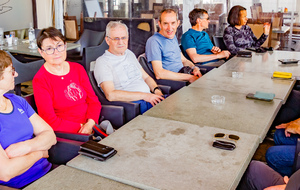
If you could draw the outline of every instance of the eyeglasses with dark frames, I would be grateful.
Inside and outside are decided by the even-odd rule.
[[[65,50],[66,49],[66,45],[64,44],[58,44],[56,48],[50,47],[46,49],[42,49],[42,51],[44,51],[47,55],[51,55],[54,54],[55,50],[55,49],[59,52],[61,52]]]

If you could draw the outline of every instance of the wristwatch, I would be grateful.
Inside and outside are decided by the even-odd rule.
[[[155,91],[156,89],[157,91],[157,89],[161,91],[162,92],[161,88],[158,86],[154,88],[152,92],[154,95]]]

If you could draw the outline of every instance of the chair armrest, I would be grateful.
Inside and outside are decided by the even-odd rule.
[[[139,104],[137,103],[122,101],[108,101],[108,99],[105,103],[101,101],[101,103],[105,104],[106,105],[111,105],[120,106],[124,107],[125,120],[126,124],[128,122],[140,114]]]
[[[297,141],[295,155],[293,167],[293,172],[298,171],[296,170],[300,169],[300,138],[298,138]]]
[[[55,131],[55,133],[56,137],[63,138],[63,139],[67,139],[75,141],[85,142],[89,140],[91,140],[93,135],[85,134],[73,133],[65,132]]]
[[[102,111],[101,109],[100,119],[103,115],[105,119],[109,120],[115,129],[117,129],[121,127],[125,122],[124,107],[120,106],[106,105],[102,105]]]
[[[156,84],[170,86],[171,88],[171,93],[174,93],[175,92],[181,88],[188,85],[190,83],[186,81],[180,81],[168,80],[164,79],[160,79],[156,81],[158,83]]]
[[[170,86],[162,85],[158,85],[160,89],[161,89],[163,94],[170,95],[171,94],[171,90],[172,90]]]
[[[87,47],[83,48],[83,52],[82,57],[83,55],[83,61],[82,63],[86,71],[90,71],[90,62],[95,61],[96,61],[97,58],[103,55],[108,48],[109,48],[105,40],[103,40],[103,41],[100,45],[96,46]]]
[[[199,67],[200,70],[202,74],[204,74],[212,70],[212,69],[217,68],[217,66],[209,65],[204,65],[206,64],[202,65],[198,63],[195,63],[196,66]],[[205,73],[202,72],[202,70],[205,70]]]
[[[57,143],[50,148],[49,151],[49,156],[48,161],[54,164],[60,165],[61,164],[65,164],[72,159],[78,155],[78,152],[80,148],[80,145],[84,143],[85,142],[81,142],[67,139],[59,138],[57,138]]]
[[[207,72],[207,68],[199,68],[200,71],[202,75],[206,74]]]

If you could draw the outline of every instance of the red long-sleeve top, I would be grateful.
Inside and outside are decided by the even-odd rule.
[[[68,74],[61,76],[54,75],[50,73],[42,66],[33,79],[33,87],[34,95],[39,115],[52,127],[54,131],[60,131],[77,133],[81,126],[80,124],[86,123],[88,119],[93,119],[97,124],[100,115],[101,105],[93,90],[86,72],[80,64],[72,62],[68,62],[70,66],[70,70]]]

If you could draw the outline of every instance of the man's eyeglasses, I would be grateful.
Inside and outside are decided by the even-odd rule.
[[[61,52],[65,50],[66,46],[65,44],[60,44],[55,48],[50,47],[46,49],[42,49],[47,55],[51,55],[54,54],[55,50],[55,49],[59,52]]]
[[[116,42],[122,40],[123,40],[123,41],[128,39],[128,37],[123,37],[119,38],[119,37],[112,38],[108,36],[107,35],[108,38]]]
[[[211,18],[208,17],[206,18],[200,18],[203,19],[209,20]]]

